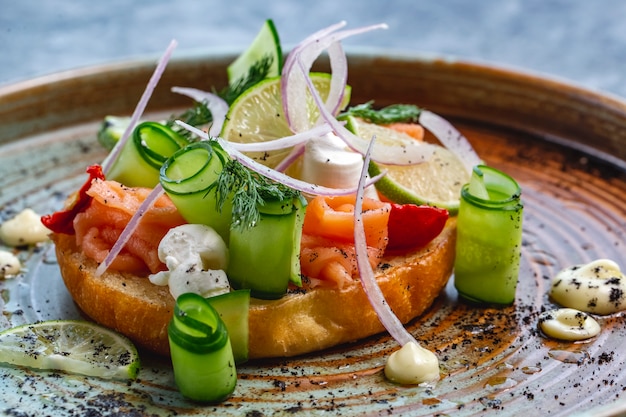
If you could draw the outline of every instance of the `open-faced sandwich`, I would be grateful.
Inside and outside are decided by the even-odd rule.
[[[176,301],[192,292],[208,300],[226,324],[236,360],[300,355],[361,339],[394,326],[380,311],[390,309],[403,324],[426,311],[447,283],[454,265],[456,207],[444,200],[440,207],[420,192],[421,183],[440,184],[432,175],[442,169],[457,172],[446,176],[459,189],[478,160],[468,143],[447,122],[430,112],[406,104],[376,110],[370,102],[348,108],[347,60],[340,45],[341,39],[379,26],[343,31],[343,23],[322,30],[295,46],[284,61],[273,25],[268,21],[250,49],[229,67],[230,85],[219,93],[207,93],[187,88],[176,90],[195,99],[195,108],[166,122],[139,122],[141,111],[124,121],[120,140],[107,141],[113,136],[110,119],[103,125],[102,142],[113,149],[105,162],[88,168],[89,178],[61,211],[43,217],[44,224],[51,229],[62,276],[73,299],[90,318],[125,335],[144,348],[166,356],[171,350],[172,318],[194,314],[177,309]],[[311,64],[326,50],[333,70],[329,74],[311,73]],[[383,300],[363,283],[368,276],[382,292]],[[424,128],[441,142],[425,140]]]

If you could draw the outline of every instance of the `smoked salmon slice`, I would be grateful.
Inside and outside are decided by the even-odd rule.
[[[131,188],[114,181],[94,179],[86,193],[92,198],[90,205],[75,217],[74,222],[77,243],[86,255],[99,262],[103,261],[138,208],[151,192],[150,188]],[[169,229],[185,223],[185,221],[169,198],[163,194],[143,216],[135,232],[122,251],[111,264],[110,269],[135,273],[154,273],[164,269],[164,265],[158,258],[158,245]]]
[[[350,283],[358,276],[358,271],[354,246],[354,213],[355,195],[349,196],[317,196],[310,201],[307,207],[302,234],[300,260],[302,274],[309,278],[312,287],[323,285],[335,286],[341,288]],[[388,240],[387,224],[389,219],[390,205],[377,200],[366,198],[363,203],[363,218],[370,265],[375,269],[383,256]]]

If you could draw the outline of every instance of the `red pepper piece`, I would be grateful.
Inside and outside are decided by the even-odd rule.
[[[400,204],[392,203],[388,225],[388,242],[387,249],[392,251],[412,249],[424,246],[440,234],[444,227],[449,216],[448,210],[444,209],[425,205],[405,204]]]
[[[87,208],[91,202],[92,198],[87,193],[94,179],[105,179],[101,166],[96,164],[88,167],[86,171],[89,175],[89,177],[78,192],[75,199],[69,208],[50,214],[42,216],[41,220],[44,225],[54,233],[75,234],[73,221],[77,214],[78,214]]]

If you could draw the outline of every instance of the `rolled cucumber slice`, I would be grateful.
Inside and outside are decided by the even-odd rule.
[[[250,290],[244,289],[229,292],[221,295],[208,298],[207,300],[218,313],[225,325],[227,329],[231,343],[234,359],[237,364],[245,362],[248,360],[249,333],[248,316],[250,300]]]

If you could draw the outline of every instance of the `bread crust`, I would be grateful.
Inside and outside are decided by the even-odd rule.
[[[249,353],[250,359],[294,356],[317,351],[370,336],[384,331],[359,282],[340,289],[319,287],[303,292],[291,292],[279,300],[272,301],[252,299],[249,313],[250,338]],[[145,277],[108,270],[102,277],[95,277],[97,263],[80,252],[76,245],[74,235],[53,234],[53,239],[62,276],[69,293],[82,311],[93,320],[125,335],[140,347],[162,355],[169,355],[167,327],[173,313],[174,301],[167,288],[154,285]],[[409,254],[386,257],[376,271],[377,280],[387,301],[401,322],[405,323],[422,314],[430,307],[447,283],[452,271],[455,253],[456,219],[451,217],[441,234],[425,247]]]

